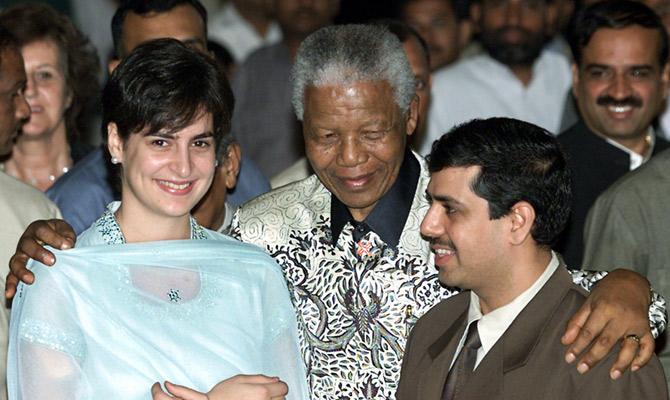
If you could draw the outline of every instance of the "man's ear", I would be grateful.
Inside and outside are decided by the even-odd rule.
[[[670,87],[670,63],[666,63],[663,67],[661,78],[662,83],[663,87],[663,99],[667,99],[669,87]]]
[[[409,106],[408,113],[407,111],[406,132],[407,136],[411,136],[415,131],[418,123],[419,97],[415,94]]]
[[[577,64],[573,62],[571,67],[572,75],[572,93],[576,100],[578,98],[577,91],[577,87],[579,83],[579,68]]]
[[[241,150],[239,144],[235,143],[231,143],[228,147],[226,156],[223,162],[219,167],[219,172],[224,177],[225,183],[227,189],[233,189],[236,185],[241,163]]]
[[[510,243],[514,245],[521,245],[531,236],[531,232],[536,216],[535,211],[531,204],[525,201],[520,201],[513,206],[510,212],[509,216],[511,224],[509,232],[510,236]]]
[[[119,134],[117,125],[113,122],[109,122],[107,126],[107,144],[109,152],[112,158],[116,160],[120,163],[123,163],[123,150],[124,152],[123,140]]]

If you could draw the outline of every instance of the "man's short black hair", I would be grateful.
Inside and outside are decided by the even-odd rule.
[[[220,145],[224,136],[229,133],[234,100],[225,72],[221,66],[212,58],[188,47],[175,39],[158,39],[140,45],[125,58],[113,72],[103,91],[103,131],[106,131],[107,125],[112,122],[117,125],[119,136],[125,141],[132,134],[143,132],[173,132],[183,129],[192,123],[204,112],[211,114],[213,121],[215,142]]]
[[[649,29],[657,30],[659,36],[658,57],[659,65],[664,67],[668,58],[668,35],[662,20],[652,9],[638,1],[626,0],[606,0],[592,5],[580,11],[576,16],[571,34],[570,43],[575,61],[579,66],[582,60],[582,50],[587,46],[595,32],[602,28],[621,29],[637,25]]]
[[[183,4],[190,5],[195,9],[202,18],[204,29],[204,38],[207,38],[207,11],[200,1],[196,0],[122,0],[112,19],[111,26],[113,42],[116,57],[120,59],[125,56],[122,44],[123,25],[126,15],[131,12],[142,16],[151,13],[163,13]]]
[[[473,120],[456,127],[433,143],[432,150],[427,159],[430,172],[435,173],[449,167],[465,167],[478,166],[481,170],[471,183],[471,188],[474,193],[488,202],[490,219],[498,219],[508,214],[516,202],[525,201],[533,206],[536,216],[531,232],[532,237],[539,245],[551,246],[563,229],[569,217],[571,198],[570,173],[565,158],[555,137],[545,130],[530,123],[508,118],[492,118],[484,120]]]
[[[423,52],[428,65],[430,65],[430,54],[428,46],[423,37],[411,26],[399,20],[393,19],[380,19],[372,22],[372,24],[386,27],[394,35],[403,43],[413,37],[417,40]]]

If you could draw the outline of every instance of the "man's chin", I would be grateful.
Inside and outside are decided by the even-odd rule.
[[[437,266],[438,270],[438,278],[442,284],[448,286],[452,287],[456,287],[462,283],[458,276],[457,271],[453,269],[453,265],[451,268],[445,265]]]
[[[606,137],[615,140],[632,140],[637,139],[643,137],[647,134],[647,129],[643,129],[641,130],[632,124],[625,124],[620,122],[618,123],[613,123],[607,128],[607,133]]]
[[[375,186],[367,184],[360,187],[353,187],[351,188],[344,185],[339,185],[332,189],[327,187],[330,192],[335,194],[339,200],[349,208],[358,209],[367,208],[373,206],[379,200],[379,196],[371,190]]]

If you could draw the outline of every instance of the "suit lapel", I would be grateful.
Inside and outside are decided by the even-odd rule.
[[[448,328],[427,350],[426,356],[428,368],[421,378],[419,385],[419,399],[441,399],[444,386],[451,362],[453,358],[459,342],[465,330],[465,326],[467,322],[467,313],[470,295],[460,295],[464,297],[465,303],[461,313]],[[455,312],[458,308],[454,307]]]
[[[487,354],[477,368],[466,385],[465,390],[460,397],[475,400],[492,400],[504,397],[504,374],[524,366],[528,361],[541,338],[545,328],[559,306],[562,299],[572,287],[572,281],[562,262],[544,286],[517,317],[500,339]],[[447,330],[426,350],[425,359],[426,371],[421,378],[418,389],[419,399],[440,400],[450,365],[461,337],[465,329],[470,296],[468,295],[451,310],[461,312],[450,325],[446,320]]]
[[[520,313],[495,346],[501,345],[504,353],[503,360],[503,374],[525,365],[542,337],[544,330],[560,305],[561,301],[573,284],[564,264],[561,263],[544,286]]]
[[[496,344],[486,355],[477,367],[466,384],[463,392],[458,398],[473,400],[492,400],[502,398],[503,391],[503,368],[504,348]]]
[[[474,372],[467,384],[461,398],[475,400],[490,400],[504,398],[504,374],[524,366],[528,361],[543,335],[543,331],[559,307],[561,300],[572,286],[572,281],[566,270],[565,265],[561,264],[543,287],[521,312],[507,330],[486,355]]]

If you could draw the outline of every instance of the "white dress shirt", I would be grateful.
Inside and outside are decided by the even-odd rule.
[[[463,59],[452,66],[438,71],[433,75],[432,98],[427,123],[426,137],[419,147],[419,153],[424,155],[430,152],[432,142],[457,125],[475,118],[508,117],[523,120],[540,126],[555,134],[559,131],[564,106],[565,96],[571,85],[571,73],[569,63],[566,57],[554,51],[544,50],[533,66],[532,79],[526,87],[509,68],[485,54]]]
[[[221,44],[229,50],[237,63],[242,63],[251,52],[263,46],[276,43],[280,41],[282,37],[281,30],[276,22],[271,22],[264,37],[260,36],[251,24],[244,19],[235,8],[233,4],[229,2],[217,13],[212,16],[208,25],[209,37],[215,41]]]
[[[630,162],[629,169],[631,171],[637,168],[650,159],[652,155],[654,149],[655,139],[655,134],[654,129],[650,127],[647,135],[647,139],[649,142],[649,147],[645,155],[642,155],[615,141],[609,138],[604,138],[608,143],[629,154],[630,158]]]

